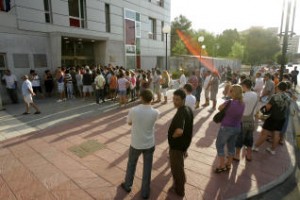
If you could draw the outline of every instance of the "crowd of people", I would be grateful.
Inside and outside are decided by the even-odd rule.
[[[201,71],[195,70],[187,77],[183,70],[178,80],[179,88],[173,92],[173,103],[177,111],[173,118],[168,131],[169,155],[170,167],[174,182],[171,189],[178,195],[183,197],[185,193],[185,185],[186,179],[184,169],[184,160],[188,155],[187,151],[191,143],[193,134],[194,110],[200,108],[200,98],[203,89],[205,102],[201,107],[213,106],[207,111],[215,112],[217,108],[217,96],[220,84],[224,78],[223,103],[219,105],[218,110],[226,113],[221,121],[216,140],[218,163],[214,170],[215,173],[222,173],[231,170],[232,162],[241,160],[241,152],[245,146],[245,159],[250,162],[253,156],[252,151],[258,152],[261,145],[267,140],[272,143],[266,150],[272,155],[276,155],[276,149],[279,144],[284,144],[284,136],[287,129],[289,116],[295,114],[296,110],[291,109],[291,102],[296,100],[295,89],[299,72],[296,67],[290,74],[283,74],[283,79],[279,81],[280,70],[258,70],[254,77],[232,72],[230,68],[220,75],[217,71],[212,72],[207,70]],[[164,104],[168,103],[167,91],[172,81],[168,71],[159,69],[145,70],[127,70],[122,67],[115,67],[110,65],[103,67],[94,67],[58,68],[53,76],[49,70],[45,71],[44,81],[46,96],[51,96],[55,86],[59,94],[58,103],[69,99],[90,97],[95,98],[96,103],[105,102],[109,100],[114,101],[118,99],[120,107],[124,106],[130,101],[140,100],[141,104],[130,109],[128,114],[127,123],[132,126],[128,162],[125,178],[121,186],[125,191],[130,192],[132,187],[138,158],[143,153],[144,164],[141,195],[144,199],[148,199],[150,195],[150,187],[153,156],[155,149],[154,127],[160,112],[151,105],[160,103]],[[26,106],[25,114],[29,114],[29,107],[33,106],[36,110],[35,114],[40,114],[40,109],[33,103],[32,96],[38,94],[44,99],[40,78],[33,69],[29,75],[23,76],[22,92]],[[13,101],[15,97],[11,90],[17,88],[17,79],[8,71],[3,78],[6,82],[7,91]],[[257,140],[255,142],[252,133],[256,131],[258,119],[263,120],[262,129]]]

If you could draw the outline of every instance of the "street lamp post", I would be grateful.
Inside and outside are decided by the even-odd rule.
[[[200,36],[198,37],[198,41],[200,44],[200,53],[199,51],[200,55],[199,53],[200,57],[200,59],[199,72],[201,69],[201,57],[202,49],[204,48],[205,50],[205,45],[202,45],[201,47],[201,45],[204,40],[204,36]]]
[[[167,57],[168,56],[167,51],[168,48],[167,43],[167,36],[169,32],[170,34],[171,27],[169,25],[165,25],[163,28],[162,32],[165,34],[166,48],[165,63],[165,69],[168,70],[168,66]]]

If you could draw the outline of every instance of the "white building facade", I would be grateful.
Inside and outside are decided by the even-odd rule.
[[[165,36],[162,32],[164,26],[170,25],[170,4],[171,0],[0,0],[0,73],[1,77],[4,69],[9,69],[18,77],[24,74],[28,74],[30,69],[35,69],[41,76],[46,69],[53,71],[59,66],[104,65],[109,64],[123,66],[126,68],[136,68],[149,69],[157,66],[158,67],[164,68],[166,49],[166,40]]]

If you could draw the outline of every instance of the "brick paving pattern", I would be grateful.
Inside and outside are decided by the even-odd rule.
[[[40,199],[65,199],[69,200],[104,199],[141,199],[140,193],[142,172],[142,158],[139,159],[133,187],[131,193],[127,194],[119,185],[124,179],[130,142],[130,127],[125,123],[129,107],[125,108],[117,108],[107,112],[94,114],[90,116],[81,115],[82,111],[78,112],[78,117],[59,124],[43,127],[26,135],[0,142],[0,199]],[[263,150],[270,144],[263,144],[259,153],[253,153],[253,162],[245,162],[244,153],[240,163],[234,163],[230,172],[219,174],[212,172],[217,162],[215,143],[216,137],[219,126],[212,121],[213,113],[209,113],[207,108],[195,110],[194,133],[192,143],[188,151],[189,155],[185,162],[185,169],[187,177],[186,192],[184,199],[217,199],[244,198],[248,195],[254,194],[271,186],[289,170],[295,161],[293,155],[293,145],[291,137],[284,145],[279,147],[274,157]],[[153,105],[160,110],[161,114],[156,126],[156,149],[154,155],[150,199],[181,199],[168,190],[172,185],[172,179],[168,159],[168,153],[167,132],[170,122],[176,111],[171,101],[166,105]],[[91,139],[105,145],[105,147],[81,158],[71,152],[69,148],[75,145],[79,145]]]

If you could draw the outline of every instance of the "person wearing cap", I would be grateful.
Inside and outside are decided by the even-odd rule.
[[[35,94],[33,90],[31,82],[28,80],[28,76],[26,75],[25,75],[21,78],[23,78],[22,91],[23,99],[25,103],[26,107],[25,108],[25,112],[22,114],[25,115],[30,114],[29,110],[30,108],[31,105],[36,111],[34,114],[39,114],[41,113],[39,109],[35,103],[33,101],[32,96],[35,96]]]

